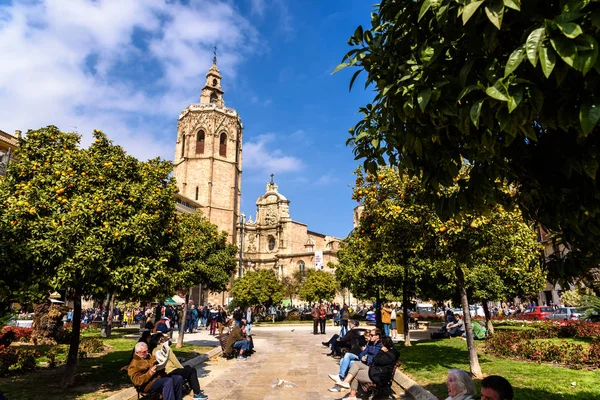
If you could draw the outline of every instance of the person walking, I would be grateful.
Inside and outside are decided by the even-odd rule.
[[[340,336],[342,339],[348,331],[348,321],[350,317],[348,306],[344,303],[344,304],[340,312],[341,316],[340,323],[341,327]]]

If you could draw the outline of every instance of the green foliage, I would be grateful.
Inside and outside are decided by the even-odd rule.
[[[589,295],[582,295],[581,298],[581,309],[584,310],[584,314],[580,319],[590,319],[596,321],[600,320],[600,297]]]
[[[600,249],[600,188],[597,182],[600,128],[600,61],[598,57],[600,17],[600,3],[586,0],[534,0],[523,2],[516,0],[486,0],[474,1],[452,0],[382,0],[371,16],[371,28],[358,27],[348,42],[353,47],[336,71],[349,66],[358,67],[350,85],[361,71],[366,71],[366,85],[376,87],[376,95],[372,102],[359,110],[363,117],[350,131],[349,145],[353,146],[357,159],[363,159],[367,170],[374,174],[377,165],[389,163],[422,181],[428,193],[427,199],[444,218],[476,210],[484,212],[500,202],[509,210],[516,202],[528,220],[539,221],[547,230],[559,233],[572,250],[565,258],[554,258],[549,265],[551,278],[566,279],[580,274],[596,263]],[[449,194],[438,189],[455,185],[460,189]],[[464,163],[469,163],[468,176],[459,175]],[[507,186],[518,189],[510,195],[502,189]]]
[[[209,291],[220,291],[224,290],[236,268],[236,256],[237,250],[236,246],[227,243],[227,233],[218,231],[217,226],[209,222],[200,212],[193,214],[186,214],[178,217],[180,232],[182,239],[180,262],[182,266],[182,273],[179,277],[181,282],[176,286],[183,288],[201,284]]]
[[[538,261],[541,249],[536,241],[534,231],[524,222],[518,210],[507,210],[498,205],[486,215],[466,214],[462,217],[442,221],[431,207],[424,200],[426,193],[424,186],[418,179],[399,174],[394,168],[379,168],[376,176],[368,173],[365,177],[359,169],[353,196],[363,207],[359,225],[343,243],[337,257],[340,264],[336,271],[339,280],[358,296],[374,298],[378,293],[383,298],[397,295],[402,289],[402,281],[407,279],[409,294],[440,301],[457,298],[457,292],[455,267],[460,266],[464,271],[466,288],[471,298],[478,300],[499,300],[520,295],[537,293],[543,287],[544,277]]]
[[[311,303],[315,302],[330,301],[334,298],[339,288],[339,286],[335,279],[334,275],[326,271],[309,269],[306,274],[306,278],[302,283],[299,290],[299,295],[300,299]]]
[[[242,277],[235,280],[231,290],[233,296],[236,302],[243,307],[252,306],[262,304],[266,306],[279,303],[283,298],[283,288],[282,284],[272,270],[260,270],[256,271],[249,271]]]
[[[61,132],[53,125],[36,131],[30,131],[20,142],[16,155],[18,162],[10,164],[6,178],[0,182],[0,227],[4,235],[1,241],[11,244],[8,254],[10,261],[3,276],[5,284],[9,284],[14,295],[43,292],[48,289],[75,288],[83,295],[101,295],[109,290],[122,297],[148,298],[160,294],[171,295],[174,289],[173,282],[178,273],[177,254],[178,243],[172,227],[175,219],[173,196],[177,189],[173,180],[169,178],[171,163],[157,159],[141,162],[125,153],[121,147],[113,145],[100,130],[94,132],[95,140],[87,150],[79,148],[80,135]]]
[[[83,338],[80,343],[79,349],[80,353],[84,353],[87,358],[93,354],[100,353],[104,351],[104,345],[102,341],[98,338]]]

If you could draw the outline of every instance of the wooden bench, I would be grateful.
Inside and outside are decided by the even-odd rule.
[[[378,399],[389,398],[396,370],[401,364],[401,362],[399,359],[394,365],[390,376],[390,380],[384,384],[377,385],[371,382],[361,383],[360,388],[362,393],[368,393],[370,394],[369,398]]]

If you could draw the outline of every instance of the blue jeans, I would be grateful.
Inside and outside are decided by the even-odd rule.
[[[178,375],[173,375],[173,376],[161,378],[157,379],[152,385],[149,390],[149,392],[157,392],[162,394],[164,400],[182,400],[182,391],[183,377]]]
[[[384,335],[386,336],[390,336],[390,330],[391,324],[385,324],[384,322],[383,326],[384,330]]]
[[[347,352],[341,360],[340,362],[340,366],[339,375],[342,380],[345,378],[348,372],[351,365],[354,361],[358,360],[358,356],[353,353],[349,352]]]
[[[207,325],[207,319],[206,317],[202,317],[201,321],[201,325],[204,327],[208,326]]]
[[[249,349],[249,342],[246,340],[238,340],[240,341],[236,341],[233,345],[233,348],[238,349],[245,351],[248,351]]]
[[[348,320],[341,320],[341,329],[340,336],[343,338],[348,331]]]
[[[246,333],[249,335],[251,331],[252,327],[252,323],[247,323],[246,326]]]

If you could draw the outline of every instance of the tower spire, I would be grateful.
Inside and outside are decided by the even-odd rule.
[[[217,60],[217,47],[215,44],[213,54],[213,64],[215,64],[216,66]]]

